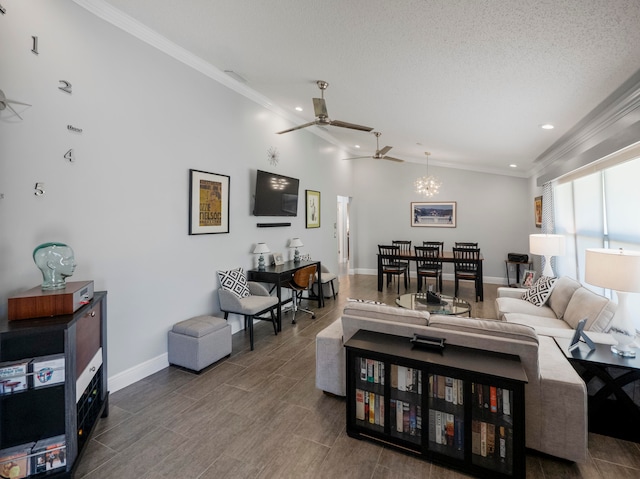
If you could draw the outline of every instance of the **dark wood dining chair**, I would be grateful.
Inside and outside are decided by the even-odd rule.
[[[478,243],[476,242],[455,242],[455,243],[454,247],[459,248],[478,248]]]
[[[481,282],[482,278],[480,272],[480,249],[467,247],[453,247],[455,289],[454,296],[458,297],[459,283],[461,280],[474,282],[476,303],[480,297]]]
[[[430,241],[423,241],[423,242],[422,246],[431,247],[437,247],[439,250],[439,256],[441,257],[443,256],[444,248],[444,242]]]
[[[392,245],[398,246],[400,254],[410,256],[411,254],[411,250],[412,242],[405,240],[392,240]],[[411,260],[399,260],[398,262],[402,264],[406,265],[407,271],[407,276],[409,285],[410,287],[410,266]]]
[[[407,290],[407,280],[408,272],[407,265],[397,260],[400,253],[400,247],[396,245],[378,245],[379,253],[381,256],[382,272],[387,278],[387,285],[390,283],[393,276],[398,276],[398,293],[399,295],[400,281],[400,276],[404,276],[404,282],[405,290]]]
[[[417,266],[418,289],[416,290],[421,293],[423,279],[430,278],[434,278],[435,280],[436,291],[442,292],[442,261],[440,258],[440,251],[438,246],[414,246]]]

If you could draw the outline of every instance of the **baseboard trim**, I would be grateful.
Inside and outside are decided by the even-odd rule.
[[[168,353],[165,353],[135,366],[129,369],[108,378],[108,389],[111,394],[153,374],[169,366],[168,357]]]

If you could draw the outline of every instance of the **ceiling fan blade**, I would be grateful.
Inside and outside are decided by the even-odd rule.
[[[314,112],[317,118],[328,118],[328,114],[325,100],[322,98],[313,98],[314,110]]]
[[[357,157],[345,158],[342,160],[347,160],[364,159],[370,159],[373,157],[369,156],[360,156],[362,157]]]
[[[380,150],[379,150],[378,154],[382,156],[386,155],[391,148],[392,150],[392,147],[390,146],[386,146]]]
[[[350,123],[337,120],[333,120],[329,123],[333,126],[353,129],[363,131],[369,132],[373,130],[373,129],[374,128]]]
[[[278,134],[282,134],[286,133],[300,129],[316,124],[316,121],[314,121],[301,125],[285,130],[277,132],[275,133]]]
[[[404,160],[395,158],[393,157],[387,156],[383,156],[382,159],[398,162],[404,162]]]

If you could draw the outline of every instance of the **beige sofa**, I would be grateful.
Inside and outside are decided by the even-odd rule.
[[[513,323],[524,324],[533,327],[539,335],[570,338],[580,320],[587,318],[584,329],[589,332],[589,337],[598,343],[612,344],[616,341],[607,333],[618,305],[608,299],[591,291],[584,287],[577,281],[568,277],[561,277],[556,280],[547,302],[541,306],[537,306],[521,298],[526,289],[502,287],[498,288],[495,304],[498,319]]]
[[[568,362],[551,337],[537,335],[534,329],[527,326],[494,320],[485,320],[442,316],[383,305],[354,302],[348,302],[341,317],[318,334],[316,338],[316,385],[319,389],[344,397],[346,388],[344,343],[360,329],[382,332],[411,338],[415,333],[428,336],[445,338],[445,343],[519,356],[528,377],[528,383],[525,388],[526,447],[573,461],[584,462],[587,456],[587,395],[584,383]]]

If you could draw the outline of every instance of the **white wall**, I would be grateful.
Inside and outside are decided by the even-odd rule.
[[[6,315],[7,297],[40,284],[41,276],[31,257],[34,246],[47,241],[62,241],[74,248],[78,265],[72,281],[93,280],[97,290],[108,290],[108,335],[110,390],[116,390],[166,365],[166,333],[174,322],[196,315],[218,312],[216,269],[255,265],[251,249],[256,242],[265,241],[272,250],[290,254],[286,247],[289,238],[299,236],[306,246],[300,252],[322,260],[331,269],[337,269],[337,241],[334,237],[338,195],[351,197],[351,240],[354,269],[375,273],[376,245],[395,238],[456,240],[479,241],[486,258],[485,275],[503,277],[506,252],[525,251],[533,213],[526,180],[433,167],[431,171],[445,183],[438,199],[458,201],[458,229],[410,228],[409,203],[418,199],[412,192],[413,179],[424,172],[420,165],[367,161],[340,161],[348,154],[305,130],[280,136],[273,133],[291,125],[275,114],[100,19],[69,0],[53,2],[49,0],[1,0],[8,13],[0,17],[0,86],[8,97],[34,105],[21,110],[23,122],[5,110],[0,113],[0,277],[0,316]],[[305,229],[303,200],[290,228],[257,228],[255,223],[284,220],[251,216],[253,183],[256,168],[300,178],[300,188],[322,191],[321,229]],[[231,176],[230,234],[188,236],[188,170],[192,168]],[[280,164],[271,167],[266,154],[270,146],[279,148]],[[71,82],[72,96],[58,90],[59,79]],[[39,56],[31,53],[31,35],[39,36]],[[76,161],[70,164],[62,157],[69,148],[75,149]],[[34,196],[34,183],[42,181],[47,194]],[[81,134],[67,131],[68,124],[84,129]],[[239,318],[230,318],[235,331],[240,327]]]
[[[32,1],[2,0],[8,14],[0,17],[0,86],[8,97],[34,105],[21,111],[22,122],[6,110],[0,113],[0,216],[0,317],[6,314],[7,298],[41,283],[41,276],[31,257],[34,246],[47,241],[64,241],[74,249],[78,266],[71,280],[94,280],[96,290],[108,290],[109,376],[117,375],[148,361],[166,361],[166,334],[173,323],[196,315],[218,311],[216,270],[240,266],[250,269],[257,259],[250,253],[255,242],[264,241],[274,250],[289,254],[286,245],[289,238],[299,236],[306,246],[300,252],[322,260],[331,268],[337,268],[337,246],[333,235],[337,194],[350,195],[350,166],[338,161],[345,153],[306,131],[279,136],[274,133],[289,124],[269,111],[107,23],[70,1]],[[188,236],[188,170],[192,168],[231,176],[230,234]],[[257,228],[255,223],[284,221],[280,218],[258,218],[250,215],[256,168],[300,178],[300,207],[291,227]],[[304,189],[322,191],[322,228],[305,230]],[[280,151],[280,163],[274,167],[268,163],[267,150],[274,145]],[[59,80],[68,80],[74,89],[71,96],[58,90]],[[31,53],[31,35],[39,36],[39,56]],[[69,148],[74,148],[77,160],[71,164],[62,157]],[[44,182],[45,195],[34,195],[35,182]],[[81,134],[67,131],[67,124],[84,129]],[[235,330],[241,324],[238,317],[232,318]]]
[[[529,184],[527,179],[429,166],[429,173],[439,178],[442,183],[439,194],[430,199],[422,198],[414,192],[413,184],[416,178],[425,174],[425,166],[406,162],[400,164],[388,161],[360,160],[354,170],[354,199],[352,203],[352,231],[357,237],[355,256],[356,268],[361,272],[370,272],[377,268],[377,244],[388,244],[393,240],[411,240],[414,245],[421,245],[424,240],[444,241],[446,250],[450,250],[456,241],[478,242],[484,258],[483,272],[486,282],[503,283],[505,275],[505,260],[509,252],[528,253],[528,235],[533,223],[533,202],[529,197]],[[457,205],[457,228],[411,227],[411,201],[455,201]],[[450,264],[445,270],[445,274],[454,272]]]

